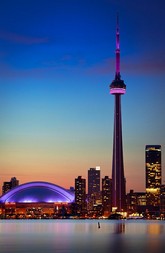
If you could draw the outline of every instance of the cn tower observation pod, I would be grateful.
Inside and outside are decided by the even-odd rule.
[[[45,203],[64,202],[69,203],[73,202],[75,197],[73,191],[67,190],[57,185],[51,183],[39,181],[35,182],[30,182],[23,184],[20,185],[12,189],[5,194],[0,197],[0,203],[7,203],[11,202],[20,203]]]
[[[117,94],[121,94],[121,95],[126,93],[126,85],[125,85],[123,80],[115,80],[111,83],[110,88],[110,94],[114,94],[113,95]]]

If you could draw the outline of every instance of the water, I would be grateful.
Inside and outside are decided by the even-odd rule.
[[[148,221],[140,220],[136,221],[128,220],[122,221],[104,220],[100,220],[100,228],[98,228],[98,220],[0,220],[0,253],[161,253],[165,252],[165,221]]]

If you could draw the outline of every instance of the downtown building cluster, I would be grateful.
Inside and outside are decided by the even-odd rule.
[[[111,218],[115,214],[119,214],[125,217],[130,218],[165,219],[165,185],[162,184],[162,153],[160,145],[146,145],[145,150],[145,168],[144,172],[145,176],[145,192],[136,192],[132,189],[123,196],[125,204],[125,209],[121,211],[116,209],[113,206],[112,191],[112,179],[108,176],[101,177],[101,170],[99,166],[93,168],[89,168],[87,172],[87,179],[79,175],[75,180],[75,185],[71,190],[74,196],[74,200],[69,203],[65,202],[65,201],[49,203],[45,201],[20,203],[6,203],[2,205],[0,211],[1,217],[12,218],[12,217],[31,218],[92,218]],[[19,181],[14,177],[8,182],[4,182],[2,188],[2,196],[10,192],[14,189],[19,188]],[[33,192],[35,196],[35,191],[33,187]],[[39,194],[43,194],[42,190]],[[5,213],[5,217],[1,215]]]
[[[101,185],[101,171],[99,166],[95,167],[97,168],[90,168],[88,171],[88,187],[86,187],[86,179],[82,178],[82,176],[78,176],[75,180],[75,202],[77,211],[77,215],[81,217],[96,218],[100,217],[105,213],[109,215],[111,211],[111,207],[112,191],[111,186],[112,188],[112,180],[107,176],[106,175],[103,179],[102,177],[102,188]],[[86,188],[88,188],[88,194],[86,194]]]
[[[162,184],[161,145],[146,145],[145,150],[145,192],[135,192],[132,188],[128,194],[123,195],[124,200],[125,204],[125,209],[121,210],[116,209],[113,205],[112,191],[112,179],[107,176],[101,179],[101,171],[99,167],[93,168],[88,169],[88,187],[86,187],[86,180],[79,175],[75,180],[75,202],[77,206],[77,213],[82,217],[85,215],[90,218],[101,217],[111,217],[112,214],[117,213],[130,218],[160,218],[165,219],[165,185]],[[86,189],[88,189],[88,193],[86,195]]]

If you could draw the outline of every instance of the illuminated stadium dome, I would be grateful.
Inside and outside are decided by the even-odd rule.
[[[30,182],[18,186],[12,189],[1,197],[0,199],[0,203],[7,203],[11,202],[20,203],[46,203],[63,202],[70,203],[74,201],[74,192],[65,189],[57,185],[51,183],[45,182]]]

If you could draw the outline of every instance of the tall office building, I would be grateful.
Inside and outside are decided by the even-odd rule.
[[[147,205],[155,206],[159,206],[160,204],[160,198],[161,178],[161,145],[146,145],[145,150],[145,157],[146,177],[146,197]]]
[[[75,202],[77,205],[77,211],[80,215],[81,214],[85,213],[86,209],[86,179],[84,179],[80,176],[78,176],[75,180]]]
[[[91,195],[95,194],[100,192],[100,167],[98,166],[95,168],[90,168],[88,171],[88,194]]]
[[[90,168],[88,171],[88,210],[92,210],[95,203],[96,204],[97,204],[101,202],[101,198],[100,185],[100,167],[98,166],[95,168]]]
[[[115,99],[114,121],[114,126],[113,147],[112,168],[112,208],[113,208],[118,211],[122,211],[126,210],[126,189],[124,173],[123,151],[122,136],[122,124],[121,103],[121,95],[124,95],[126,91],[126,86],[124,82],[121,78],[120,71],[120,50],[119,35],[119,31],[118,16],[117,18],[116,40],[116,71],[115,78],[110,85],[110,94],[114,95]]]
[[[102,178],[102,202],[103,210],[104,214],[110,214],[112,207],[112,194],[111,196],[112,192],[112,178],[111,180],[108,176],[104,176],[106,177]]]

